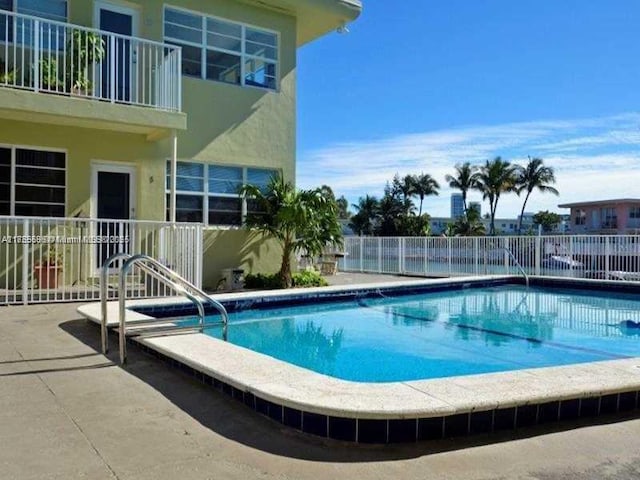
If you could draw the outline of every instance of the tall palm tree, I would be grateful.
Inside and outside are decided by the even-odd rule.
[[[518,169],[518,174],[516,187],[516,191],[519,196],[522,192],[526,192],[518,224],[518,234],[521,234],[522,221],[527,202],[532,192],[537,189],[540,193],[551,193],[555,195],[559,195],[558,190],[549,184],[556,184],[556,179],[554,173],[554,169],[544,165],[543,159],[529,157],[529,161],[527,165]]]
[[[484,199],[489,200],[490,206],[490,235],[495,235],[495,216],[499,199],[502,193],[515,191],[517,177],[516,175],[517,167],[498,156],[492,160],[487,160],[478,172],[476,181],[476,187],[482,194]]]
[[[451,175],[447,174],[445,177],[446,182],[448,182],[450,188],[459,190],[462,194],[464,213],[467,214],[467,194],[469,190],[476,188],[478,175],[477,171],[477,167],[473,166],[468,162],[464,162],[466,163],[455,165],[455,175]]]
[[[440,184],[430,175],[422,173],[419,175],[411,176],[410,182],[412,183],[412,194],[418,196],[420,200],[418,217],[422,215],[422,210],[424,198],[431,195],[439,195]]]

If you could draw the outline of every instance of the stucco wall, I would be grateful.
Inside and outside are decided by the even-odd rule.
[[[231,0],[219,0],[215,2],[204,2],[200,0],[173,0],[166,4],[260,27],[280,32],[279,90],[275,92],[257,88],[243,87],[183,76],[183,109],[187,114],[188,130],[178,134],[178,155],[182,160],[192,159],[206,162],[281,169],[286,179],[295,181],[295,115],[296,23],[295,18],[268,10],[254,7]],[[128,5],[139,5],[140,21],[138,36],[158,41],[163,41],[163,8],[165,2],[161,0],[134,1]],[[71,23],[94,26],[94,11],[93,2],[71,1],[69,14]],[[161,142],[168,152],[168,141]]]
[[[183,110],[187,115],[188,130],[178,135],[178,159],[243,166],[255,166],[280,169],[287,180],[295,181],[295,114],[296,24],[293,17],[227,0],[204,2],[197,0],[175,0],[168,4],[254,25],[279,32],[280,36],[279,88],[277,92],[183,77]],[[137,219],[165,220],[165,163],[170,154],[169,138],[150,143],[142,134],[129,134],[83,128],[56,126],[0,119],[0,144],[35,146],[67,150],[67,216],[90,216],[90,211],[91,160],[128,163],[136,167]],[[277,245],[248,232],[240,230],[207,230],[205,238],[204,284],[215,287],[223,268],[240,266],[248,271],[274,272],[279,268],[280,256]],[[146,0],[126,3],[139,6],[140,18],[138,36],[162,41],[163,0]],[[94,27],[94,1],[70,0],[69,5],[69,22]]]

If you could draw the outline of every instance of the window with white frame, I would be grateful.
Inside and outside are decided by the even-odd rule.
[[[277,86],[278,54],[278,35],[274,32],[167,6],[164,10],[164,36],[165,42],[182,46],[182,73],[188,76],[244,86],[255,86],[275,90]]]
[[[66,154],[59,152],[11,147],[0,147],[0,215],[59,217],[65,216],[66,186]]]
[[[581,209],[577,209],[576,211],[575,218],[575,225],[586,225],[586,219],[587,215],[585,210]]]
[[[245,203],[238,192],[244,184],[252,184],[264,190],[272,177],[279,175],[279,170],[234,166],[218,165],[179,161],[177,165],[176,176],[176,221],[183,222],[201,222],[209,225],[238,226],[242,224],[243,216],[247,213],[257,213],[257,209],[250,200]],[[170,194],[170,162],[167,162],[166,173],[166,218],[169,219]]]
[[[67,18],[67,0],[0,0],[0,10],[6,10],[46,19],[66,22]]]
[[[0,41],[14,42],[24,45],[30,45],[34,44],[33,26],[30,19],[19,18],[14,21],[12,17],[1,14],[2,10],[18,13],[47,20],[66,22],[68,9],[67,0],[0,0]],[[40,26],[41,43],[44,48],[61,49],[64,42],[63,33],[60,28],[47,23]],[[14,36],[14,25],[15,27],[15,39]]]

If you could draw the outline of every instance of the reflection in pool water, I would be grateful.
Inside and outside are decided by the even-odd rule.
[[[374,382],[400,381],[520,369],[640,356],[640,330],[621,326],[621,322],[639,320],[640,303],[631,296],[600,296],[591,292],[549,290],[516,286],[498,287],[370,299],[275,309],[239,311],[230,316],[229,335],[230,342],[321,373],[348,380]],[[212,328],[206,333],[219,337],[221,332]]]

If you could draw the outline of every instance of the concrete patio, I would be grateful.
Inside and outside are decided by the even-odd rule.
[[[530,428],[514,433],[390,447],[349,445],[298,434],[282,427],[131,347],[129,365],[121,369],[113,352],[107,357],[100,355],[98,327],[78,318],[75,304],[0,307],[0,479],[215,479],[282,478],[301,479],[347,478],[532,479],[640,479],[640,418],[604,417],[598,425],[564,424],[553,429]]]

